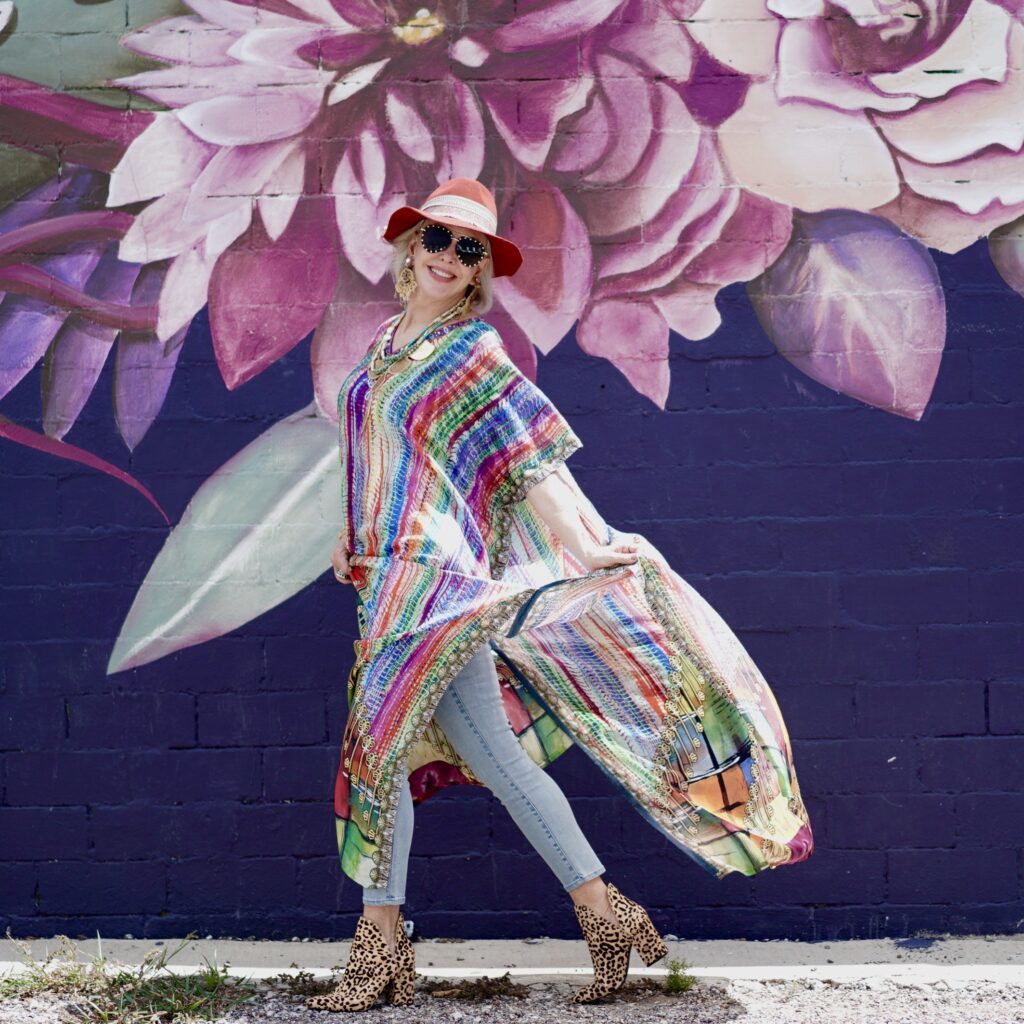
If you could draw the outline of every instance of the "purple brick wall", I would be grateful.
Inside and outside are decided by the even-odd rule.
[[[980,243],[955,257],[936,256],[950,300],[950,335],[935,394],[920,423],[885,414],[814,384],[774,353],[736,287],[722,294],[727,326],[706,342],[673,341],[672,392],[664,413],[637,395],[607,363],[585,357],[569,338],[541,365],[539,381],[585,441],[572,469],[609,521],[644,532],[734,626],[772,684],[788,722],[818,844],[810,862],[755,877],[713,880],[641,820],[583,753],[572,749],[551,768],[618,885],[648,905],[660,927],[682,936],[815,939],[906,935],[921,930],[1013,932],[1024,915],[1024,530],[1022,300],[1007,298]],[[238,633],[110,678],[105,660],[136,589],[164,537],[147,505],[115,482],[5,445],[0,512],[0,925],[17,935],[92,934],[179,935],[191,929],[223,936],[348,936],[359,909],[359,892],[336,864],[331,796],[355,626],[353,594],[325,577]],[[487,790],[459,786],[421,806],[413,848],[408,912],[423,934],[469,936],[577,935],[570,902]],[[241,445],[309,399],[307,342],[243,389],[227,394],[212,368],[208,325],[198,318],[162,415],[130,462],[176,519],[199,483]],[[123,464],[102,382],[69,438]],[[39,404],[29,382],[11,396],[10,415],[31,425]]]

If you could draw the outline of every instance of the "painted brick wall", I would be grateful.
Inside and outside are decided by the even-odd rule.
[[[255,174],[205,207],[203,232],[226,206],[259,203],[259,228],[232,227],[231,267],[209,290],[195,266],[159,299],[163,314],[191,290],[240,315],[193,322],[162,410],[142,379],[111,416],[117,381],[86,331],[60,352],[18,327],[10,307],[36,293],[6,276],[0,311],[0,434],[13,424],[81,445],[146,482],[176,522],[197,489],[231,454],[311,399],[310,374],[329,393],[331,352],[314,358],[307,332],[339,289],[354,324],[372,317],[389,287],[373,284],[372,259],[331,279],[344,222],[378,223],[401,191],[421,197],[446,173],[478,174],[497,189],[503,220],[542,239],[516,309],[543,292],[544,326],[580,319],[590,356],[568,338],[540,363],[539,381],[586,443],[571,468],[608,521],[643,532],[734,626],[771,683],[787,720],[818,847],[805,865],[716,882],[644,823],[578,749],[551,766],[615,880],[676,935],[816,938],[1019,930],[1024,914],[1024,694],[1021,578],[1024,231],[1018,88],[1022,19],[1004,2],[934,5],[893,25],[750,9],[749,24],[716,0],[628,0],[572,9],[578,25],[527,5],[394,5],[400,25],[363,25],[389,73],[362,90],[334,87],[353,69],[341,63],[302,95],[323,117],[276,105],[296,68],[309,86],[319,59],[250,40],[238,59],[211,21],[136,30],[188,9],[172,0],[0,0],[0,235],[68,213],[98,214],[113,190],[122,223],[184,182],[195,200],[214,149],[223,158],[241,133],[265,160],[283,120],[309,157],[290,178]],[[110,677],[104,668],[133,597],[167,534],[149,504],[111,479],[0,439],[0,925],[17,934],[351,935],[360,894],[336,864],[331,799],[355,627],[353,595],[328,575],[234,634]],[[455,786],[419,808],[407,912],[425,935],[577,935],[570,903],[487,791]],[[613,343],[623,322],[653,351],[672,326],[671,391],[660,410],[666,377],[623,356]],[[327,63],[341,58],[329,4],[266,4],[293,27],[318,23]],[[189,255],[184,233],[149,266],[134,311],[153,303],[168,260]],[[169,67],[156,97],[112,83],[159,64]],[[679,241],[668,300],[651,271],[666,237]],[[231,113],[196,114],[208,68]],[[236,62],[270,62],[254,104]],[[36,242],[21,234],[11,257],[53,271]],[[107,254],[90,287],[114,289],[126,269]],[[245,11],[200,4],[240,33]],[[467,117],[437,116],[437,95],[462,103]],[[761,327],[740,281],[759,279]],[[724,326],[707,335],[708,281]],[[279,220],[290,182],[299,231]],[[138,142],[147,125],[165,131],[140,160]],[[896,331],[893,289],[915,314]],[[825,284],[802,309],[792,283]],[[245,330],[254,312],[270,366]],[[611,270],[605,257],[639,238],[641,243]],[[184,110],[207,150],[167,113]],[[933,252],[945,295],[929,288]],[[38,199],[58,179],[67,191]]]
[[[726,326],[701,344],[672,337],[672,390],[664,413],[636,394],[607,362],[586,357],[569,338],[541,363],[539,382],[585,441],[571,465],[581,484],[611,523],[642,531],[733,625],[769,679],[786,716],[818,846],[808,863],[751,878],[712,879],[641,820],[578,749],[551,766],[617,885],[649,906],[659,927],[681,936],[815,939],[907,935],[919,930],[1013,932],[1024,915],[1024,534],[1022,301],[1001,285],[980,243],[954,257],[936,255],[951,309],[949,336],[933,398],[920,423],[872,409],[811,381],[774,353],[737,285],[719,296]],[[179,935],[190,929],[226,936],[351,935],[360,894],[336,864],[330,794],[344,721],[344,684],[356,628],[352,593],[323,578],[239,632],[126,673],[105,677],[106,658],[132,598],[165,534],[148,504],[114,482],[22,448],[0,448],[0,924],[18,935]],[[456,786],[421,805],[413,847],[408,912],[423,934],[467,936],[576,935],[570,902],[487,790]],[[233,452],[309,398],[308,340],[244,388],[229,394],[214,371],[208,324],[201,315],[192,328],[163,413],[129,463],[177,519],[198,485]],[[69,439],[123,461],[109,416],[109,385],[101,381]],[[37,396],[27,382],[4,407],[15,420],[38,422]]]

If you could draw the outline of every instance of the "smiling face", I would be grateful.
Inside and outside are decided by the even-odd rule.
[[[456,255],[455,244],[459,236],[465,235],[478,240],[488,247],[487,238],[480,233],[460,226],[451,226],[452,241],[444,251],[432,253],[425,250],[418,231],[410,240],[408,249],[413,261],[413,267],[418,289],[422,289],[422,296],[441,304],[452,304],[462,298],[468,285],[479,275],[489,260],[489,255],[472,267],[464,265]],[[433,222],[425,221],[424,228]]]

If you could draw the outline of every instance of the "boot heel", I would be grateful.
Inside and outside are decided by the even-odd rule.
[[[634,946],[646,965],[649,966],[667,955],[669,950],[667,945],[658,932],[646,911],[642,911],[638,928],[634,933],[633,940]]]
[[[396,1005],[410,1005],[414,1002],[415,984],[415,949],[405,930],[403,921],[400,915],[396,936],[395,965],[394,975],[385,992],[386,1002]]]
[[[608,883],[609,900],[642,960],[648,967],[668,954],[668,947],[658,932],[645,908],[622,894],[612,883]]]

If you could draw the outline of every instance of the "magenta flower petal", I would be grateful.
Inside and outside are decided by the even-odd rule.
[[[170,64],[190,64],[204,66],[217,66],[229,64],[233,61],[227,54],[228,49],[239,37],[237,32],[211,25],[194,15],[167,18],[120,36],[121,45],[134,52]]]
[[[631,23],[616,24],[609,34],[608,46],[615,54],[626,57],[641,73],[638,77],[649,79],[655,78],[681,84],[689,82],[692,76],[698,51],[688,33],[682,16],[665,16],[656,8],[649,7],[638,19]]]
[[[251,3],[246,0],[186,0],[188,6],[205,20],[213,24],[239,32],[250,31],[268,23],[273,23],[276,17],[272,12],[272,5],[259,2]]]
[[[389,244],[378,238],[391,212],[407,202],[406,192],[399,177],[383,186],[380,203],[373,201],[364,183],[363,163],[366,153],[358,142],[347,147],[338,164],[332,185],[336,221],[342,249],[350,264],[369,282],[378,283],[387,271],[393,256],[393,250]]]
[[[655,116],[651,106],[656,97],[649,82],[638,76],[630,65],[610,55],[598,57],[597,65],[607,122],[602,133],[608,138],[609,146],[603,155],[599,165],[588,171],[587,180],[597,185],[621,182],[633,174],[650,144]]]
[[[600,249],[600,258],[596,261],[599,278],[606,279],[626,274],[644,273],[644,287],[651,288],[677,276],[700,251],[712,241],[738,202],[737,191],[728,187],[711,133],[699,128],[693,148],[684,148],[680,139],[672,139],[684,175],[666,204],[652,217],[617,237],[614,243]],[[642,187],[642,179],[629,182],[632,187]],[[653,145],[666,145],[659,138]]]
[[[189,189],[183,188],[156,199],[135,215],[132,225],[125,234],[120,243],[120,255],[122,259],[141,263],[152,262],[176,256],[204,237],[208,225],[185,222],[183,215],[189,196]]]
[[[575,115],[564,119],[559,125],[549,153],[548,164],[551,169],[567,175],[586,177],[601,170],[605,156],[611,149],[616,140],[609,130],[611,118],[610,104],[602,89],[596,88],[593,92],[587,106]],[[634,125],[634,132],[637,137],[646,139],[650,132],[650,121],[639,115]],[[644,107],[649,109],[649,103],[645,101]]]
[[[318,324],[334,292],[338,271],[338,242],[328,196],[308,196],[300,200],[288,228],[276,242],[270,239],[258,220],[220,256],[209,284],[209,311],[216,358],[226,385],[232,390],[252,378],[291,349]]]
[[[321,62],[326,66],[343,73],[384,58],[388,51],[387,39],[376,34],[350,33],[335,33],[317,42],[315,54],[312,47],[302,47],[299,52],[311,63]]]
[[[934,262],[924,246],[882,219],[855,211],[843,210],[795,217],[793,235],[783,255],[747,288],[762,326],[781,354],[810,377],[834,389],[882,409],[919,420],[931,394],[945,342],[946,326],[944,294]]]
[[[504,51],[534,50],[559,41],[578,38],[608,20],[622,4],[622,0],[588,0],[584,3],[574,0],[533,0],[532,3],[518,4],[520,14],[491,35],[492,44]]]
[[[536,81],[495,80],[480,83],[477,88],[481,98],[493,117],[495,125],[519,163],[532,170],[540,170],[546,161],[558,122],[584,107],[593,82],[588,78],[553,78]]]
[[[298,134],[310,124],[319,110],[323,99],[323,88],[316,85],[289,86],[282,84],[259,92],[254,96],[220,96],[194,103],[179,111],[179,117],[191,131],[205,141],[229,146],[265,143]]]
[[[717,284],[696,284],[681,278],[660,292],[652,293],[651,297],[669,329],[690,340],[700,340],[708,337],[720,327],[722,321],[715,300],[721,286]]]
[[[185,127],[174,113],[158,113],[148,128],[133,141],[110,176],[109,191],[106,205],[114,207],[162,196],[191,185],[203,168],[218,151],[217,147],[202,141]]]
[[[248,202],[250,197],[259,194],[274,172],[299,145],[298,139],[287,138],[276,142],[260,146],[237,146],[220,149],[206,164],[192,184],[182,215],[186,222],[206,224]]]
[[[400,82],[388,87],[385,102],[385,108],[394,143],[410,158],[419,162],[432,163],[435,156],[435,148],[432,129],[424,120],[417,107],[415,100],[416,89],[404,87]]]
[[[709,245],[689,263],[686,269],[686,278],[695,282],[726,284],[749,280],[759,275],[776,261],[787,245],[792,229],[792,209],[752,193],[742,192],[730,217]]]
[[[577,331],[577,340],[581,348],[589,354],[602,357],[613,363],[635,389],[664,410],[670,384],[668,331],[661,315],[652,302],[623,299],[610,299],[593,302],[581,317]]]
[[[650,143],[636,170],[611,188],[582,189],[579,194],[578,207],[592,235],[610,236],[633,231],[654,217],[676,194],[697,155],[702,132],[676,91],[660,83],[648,85],[654,97],[653,120],[650,130]]]
[[[348,374],[366,353],[378,326],[395,312],[395,300],[390,299],[347,263],[341,261],[335,291],[314,333],[311,356],[314,391],[317,405],[323,414],[335,422],[338,418],[337,402],[341,386]]]
[[[543,352],[549,352],[571,328],[584,304],[591,285],[591,261],[590,242],[585,226],[560,191],[539,175],[517,192],[502,213],[501,222],[509,224],[508,236],[524,250],[524,263],[515,276],[495,279],[495,294],[499,296],[504,307],[533,343]]]
[[[428,123],[446,125],[446,129],[435,141],[440,151],[435,158],[434,169],[438,181],[457,176],[478,177],[482,170],[485,156],[486,130],[480,105],[472,90],[462,81],[451,78],[433,87],[420,97],[420,102]]]

